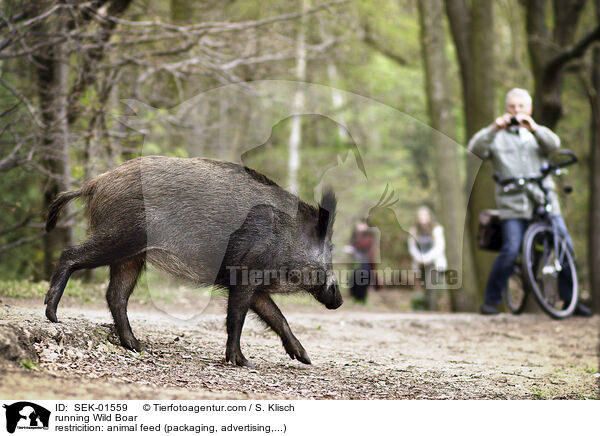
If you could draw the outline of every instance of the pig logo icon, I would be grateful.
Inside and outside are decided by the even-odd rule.
[[[14,433],[17,428],[22,429],[48,429],[49,425],[50,411],[34,403],[24,401],[2,406],[6,409],[6,428],[9,433]]]

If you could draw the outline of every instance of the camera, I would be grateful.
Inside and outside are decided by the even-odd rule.
[[[520,125],[520,122],[515,118],[517,117],[512,117],[510,118],[509,127],[518,126]]]

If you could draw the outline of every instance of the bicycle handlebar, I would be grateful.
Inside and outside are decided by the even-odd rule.
[[[566,149],[557,152],[557,154],[562,155],[567,155],[572,158],[571,159],[562,163],[557,164],[557,167],[560,168],[568,166],[574,164],[578,162],[578,158],[574,152],[570,150]]]
[[[505,187],[504,191],[508,191],[508,185],[514,185],[515,188],[519,187],[520,188],[531,182],[539,183],[551,173],[560,174],[560,169],[578,162],[578,159],[574,152],[570,150],[562,150],[557,153],[564,155],[568,155],[571,159],[558,164],[552,163],[542,166],[539,175],[535,175],[519,177],[513,177],[501,179],[498,173],[493,174],[494,180],[501,186]]]

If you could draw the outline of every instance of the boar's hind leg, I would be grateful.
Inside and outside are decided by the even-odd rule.
[[[245,358],[241,352],[240,341],[241,334],[246,315],[249,308],[252,297],[252,291],[248,289],[237,287],[231,287],[229,290],[227,314],[227,318],[226,322],[228,335],[226,349],[226,361],[239,366],[247,366],[254,369],[254,365]]]
[[[104,236],[94,236],[83,244],[64,249],[58,261],[44,302],[46,306],[46,317],[53,322],[58,322],[56,315],[56,310],[70,276],[75,271],[82,269],[89,269],[114,263],[119,259],[123,259],[143,250],[146,238],[142,237],[136,239],[131,237],[127,238],[120,235],[111,238]]]
[[[145,261],[145,254],[117,263],[110,265],[110,280],[106,296],[108,304],[114,320],[115,326],[120,338],[121,344],[126,348],[138,351],[142,351],[142,347],[138,340],[134,337],[127,315],[127,306],[129,298],[135,286]]]
[[[58,322],[56,314],[57,307],[62,296],[68,280],[73,272],[82,269],[96,267],[109,264],[111,255],[110,250],[106,250],[104,241],[93,238],[80,245],[69,247],[63,250],[57,264],[51,280],[50,287],[46,295],[44,303],[46,306],[46,315],[49,320],[53,322]]]
[[[307,364],[311,364],[309,356],[299,341],[293,334],[284,316],[268,294],[256,292],[253,297],[251,308],[272,330],[276,332],[281,339],[284,347],[287,353],[292,359],[296,359],[301,362]]]

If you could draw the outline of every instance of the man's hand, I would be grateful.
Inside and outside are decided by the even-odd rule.
[[[520,124],[521,125],[526,128],[532,133],[536,131],[538,127],[537,123],[534,121],[532,117],[526,114],[521,113],[517,113],[515,117]]]
[[[501,116],[495,119],[494,123],[492,125],[492,130],[497,131],[505,128],[510,124],[510,120],[511,116],[509,113],[506,113]]]
[[[537,130],[538,126],[531,116],[523,113],[518,113],[513,116],[511,113],[506,113],[496,119],[492,125],[492,130],[497,131],[509,127],[511,118],[515,117],[519,124],[519,125],[524,127],[533,133]]]

